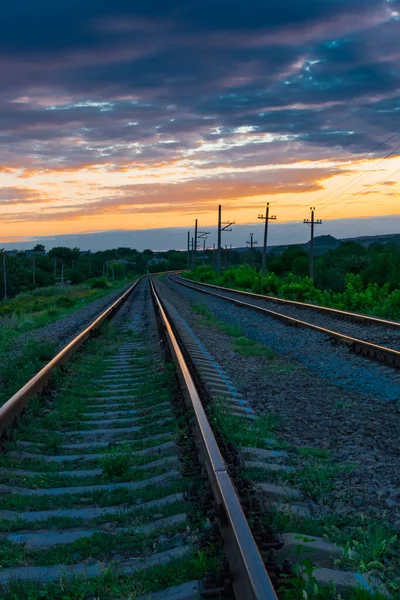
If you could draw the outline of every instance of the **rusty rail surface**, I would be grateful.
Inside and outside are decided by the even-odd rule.
[[[224,543],[224,547],[233,576],[233,586],[237,600],[277,600],[276,594],[241,506],[240,501],[213,433],[197,390],[172,327],[169,321],[162,302],[156,291],[150,277],[152,294],[158,309],[182,387],[187,405],[195,414],[194,429],[201,459],[207,470],[218,509],[217,520]]]
[[[176,276],[181,281],[187,281],[213,289],[216,289],[227,292],[267,301],[282,305],[291,306],[298,308],[308,309],[345,320],[365,324],[369,324],[394,329],[400,329],[400,322],[393,321],[359,313],[337,309],[320,305],[291,300],[269,296],[222,286],[185,279],[180,276]]]
[[[180,277],[172,279],[178,284],[196,291],[222,299],[241,307],[253,310],[277,319],[289,325],[306,328],[316,331],[328,336],[336,342],[346,346],[355,352],[379,362],[384,362],[390,366],[400,368],[400,353],[399,351],[356,338],[304,321],[252,304],[223,295],[222,291],[232,291],[236,292],[236,290],[231,290],[217,286],[209,286],[221,290],[221,294],[209,290],[205,290],[196,286],[211,285],[198,282],[190,284],[185,280]]]
[[[24,409],[27,405],[30,398],[43,390],[48,382],[54,369],[65,363],[71,355],[74,352],[87,340],[97,328],[114,314],[134,290],[143,277],[141,277],[132,285],[110,306],[102,313],[84,330],[79,334],[70,342],[31,379],[2,406],[0,408],[0,437],[3,433],[5,428],[11,426],[15,419],[19,417]]]

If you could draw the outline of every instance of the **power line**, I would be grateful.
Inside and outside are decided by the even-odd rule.
[[[395,132],[397,133],[392,134],[386,139],[378,144],[370,150],[360,157],[354,158],[353,162],[362,160],[367,157],[367,156],[381,147],[397,136],[400,132]],[[339,188],[333,191],[323,195],[314,202],[316,203],[333,193],[335,193],[350,183],[351,181],[344,184]],[[396,152],[400,149],[400,145],[393,151],[392,151],[377,163],[378,165],[382,162],[392,154]],[[316,184],[312,183],[307,187],[303,189],[302,193],[310,189]],[[335,175],[342,173],[342,168],[338,168],[338,169],[332,173]],[[363,172],[362,174],[355,176],[354,180],[361,177],[365,174]],[[281,214],[285,215],[285,211]],[[364,172],[367,173],[370,169]],[[373,165],[372,168],[377,165]]]

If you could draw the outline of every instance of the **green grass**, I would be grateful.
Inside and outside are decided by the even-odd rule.
[[[71,580],[64,579],[50,584],[39,586],[34,582],[12,582],[3,589],[1,599],[6,600],[84,600],[91,598],[98,598],[102,600],[136,600],[139,595],[157,591],[183,583],[187,581],[201,579],[207,571],[216,572],[218,564],[219,554],[214,548],[209,551],[193,551],[187,558],[173,560],[167,564],[153,567],[139,571],[132,575],[120,575],[116,569],[111,568],[105,571],[101,576],[89,579],[82,577],[75,578]]]
[[[69,544],[64,544],[43,549],[25,548],[24,544],[12,542],[4,538],[0,538],[0,554],[3,568],[21,566],[26,564],[49,566],[59,564],[65,565],[72,564],[91,558],[102,561],[107,561],[111,559],[114,553],[123,554],[129,553],[130,556],[142,557],[157,552],[162,552],[173,547],[173,540],[159,541],[161,535],[171,539],[175,534],[187,532],[188,522],[174,525],[165,525],[152,532],[139,532],[132,527],[122,532],[118,532],[111,535],[110,532],[95,531],[90,537],[84,537]]]
[[[106,523],[111,523],[116,526],[136,526],[154,522],[154,515],[158,515],[157,519],[190,512],[193,507],[190,507],[185,500],[178,500],[172,503],[163,505],[162,503],[154,505],[149,508],[139,506],[135,506],[130,508],[121,508],[117,513],[106,513],[94,519],[86,520],[82,518],[60,517],[52,517],[38,521],[30,522],[28,526],[30,530],[37,530],[53,528],[58,529],[78,528],[79,527],[93,529]],[[17,531],[27,529],[27,522],[18,518],[12,521],[0,519],[0,531],[4,533]]]
[[[128,280],[114,280],[106,283],[105,287],[93,287],[87,283],[74,286],[52,286],[41,288],[28,292],[21,293],[6,302],[0,302],[0,329],[4,327],[17,331],[21,333],[42,327],[77,310],[83,306],[104,296],[128,283]]]
[[[204,318],[210,326],[212,326],[218,329],[233,339],[231,345],[232,350],[238,355],[252,357],[263,357],[269,360],[276,358],[275,353],[269,348],[245,336],[242,329],[240,327],[224,323],[215,318],[205,304],[201,303],[192,303],[191,308],[196,314]]]
[[[243,332],[241,328],[237,326],[226,324],[225,324],[221,322],[219,325],[220,329],[229,336],[235,338],[239,338],[243,336]]]
[[[207,321],[215,323],[217,321],[213,315],[208,309],[205,304],[201,303],[191,303],[191,307],[192,311],[196,313],[198,315],[204,317]]]
[[[369,572],[381,579],[388,590],[393,594],[393,598],[399,597],[400,592],[398,578],[400,570],[400,545],[399,540],[391,526],[374,519],[367,518],[362,515],[341,515],[334,513],[330,513],[319,519],[312,519],[295,515],[290,511],[281,511],[274,507],[270,507],[267,514],[262,517],[266,525],[272,526],[274,530],[281,532],[296,532],[301,535],[324,537],[344,548],[343,557],[337,560],[331,567],[361,573]],[[372,597],[368,594],[363,596],[358,589],[354,595],[348,596],[358,600],[364,598],[368,600]],[[372,596],[377,600],[378,596]]]
[[[232,442],[239,447],[252,447],[269,448],[270,446],[266,440],[276,428],[278,424],[277,418],[271,415],[266,414],[256,417],[252,422],[242,418],[231,414],[227,411],[223,400],[219,399],[209,408],[209,418],[212,425],[215,430],[226,439]]]
[[[272,350],[267,347],[244,336],[239,337],[235,338],[232,347],[235,353],[244,356],[254,356],[263,357],[272,360],[276,355]]]
[[[308,457],[308,456],[321,458],[323,459],[327,459],[330,457],[330,453],[328,450],[324,449],[309,447],[300,447],[302,448],[297,448],[297,451],[300,456]]]

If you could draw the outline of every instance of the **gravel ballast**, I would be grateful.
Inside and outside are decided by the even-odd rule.
[[[331,340],[321,333],[302,328],[297,328],[281,323],[273,318],[242,307],[238,307],[221,299],[192,290],[173,282],[169,283],[181,295],[195,302],[205,303],[215,317],[227,323],[240,326],[248,337],[266,345],[282,355],[296,360],[319,375],[331,381],[348,389],[374,396],[384,400],[395,402],[400,402],[400,373],[395,369],[357,355],[344,346],[334,344]]]
[[[269,300],[257,298],[234,292],[230,292],[208,288],[197,282],[186,280],[189,284],[238,300],[248,303],[300,320],[334,331],[339,332],[348,336],[369,342],[396,350],[400,351],[400,322],[398,330],[375,325],[352,322],[302,306],[282,304]]]
[[[266,411],[280,418],[279,437],[293,446],[321,448],[328,450],[335,463],[348,466],[335,481],[335,488],[328,500],[329,508],[339,514],[345,515],[362,513],[372,517],[388,519],[400,532],[400,450],[398,442],[400,435],[399,376],[395,370],[375,364],[352,353],[343,347],[334,345],[318,333],[302,329],[293,329],[277,321],[188,289],[168,280],[160,284],[163,294],[177,309],[259,415]],[[231,338],[214,325],[191,310],[190,303],[204,304],[219,322],[240,327],[248,337],[267,346],[276,353],[276,358],[242,356],[234,351]]]

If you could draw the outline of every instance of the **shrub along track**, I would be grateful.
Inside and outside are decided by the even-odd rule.
[[[285,300],[208,284],[185,280],[183,277],[169,276],[180,285],[189,286],[206,294],[222,297],[239,306],[258,311],[266,316],[275,318],[288,325],[312,329],[321,333],[339,343],[347,346],[356,352],[377,361],[400,368],[400,323],[320,306]]]
[[[152,598],[192,600],[199,597],[198,582],[205,576],[201,584],[207,597],[224,589],[231,598],[231,574],[223,557],[223,550],[235,558],[233,585],[235,590],[247,589],[250,579],[254,592],[235,597],[264,600],[276,598],[262,562],[219,452],[211,434],[202,450],[207,471],[197,461],[199,434],[195,444],[189,424],[194,420],[182,401],[182,378],[179,386],[159,331],[148,284],[142,281],[111,323],[60,371],[51,377],[51,393],[31,400],[18,425],[8,429],[0,461],[1,526],[0,551],[0,596],[3,600],[74,599],[93,599],[136,598],[155,590]],[[209,478],[214,490],[220,485],[220,517],[216,520]],[[187,371],[185,399],[187,405],[191,379]],[[216,465],[209,460],[213,448],[219,461]],[[207,420],[203,414],[201,431],[207,431]],[[218,521],[225,543],[215,527]],[[196,413],[202,415],[199,401]],[[225,505],[224,488],[229,501]],[[248,571],[243,577],[243,563]]]

